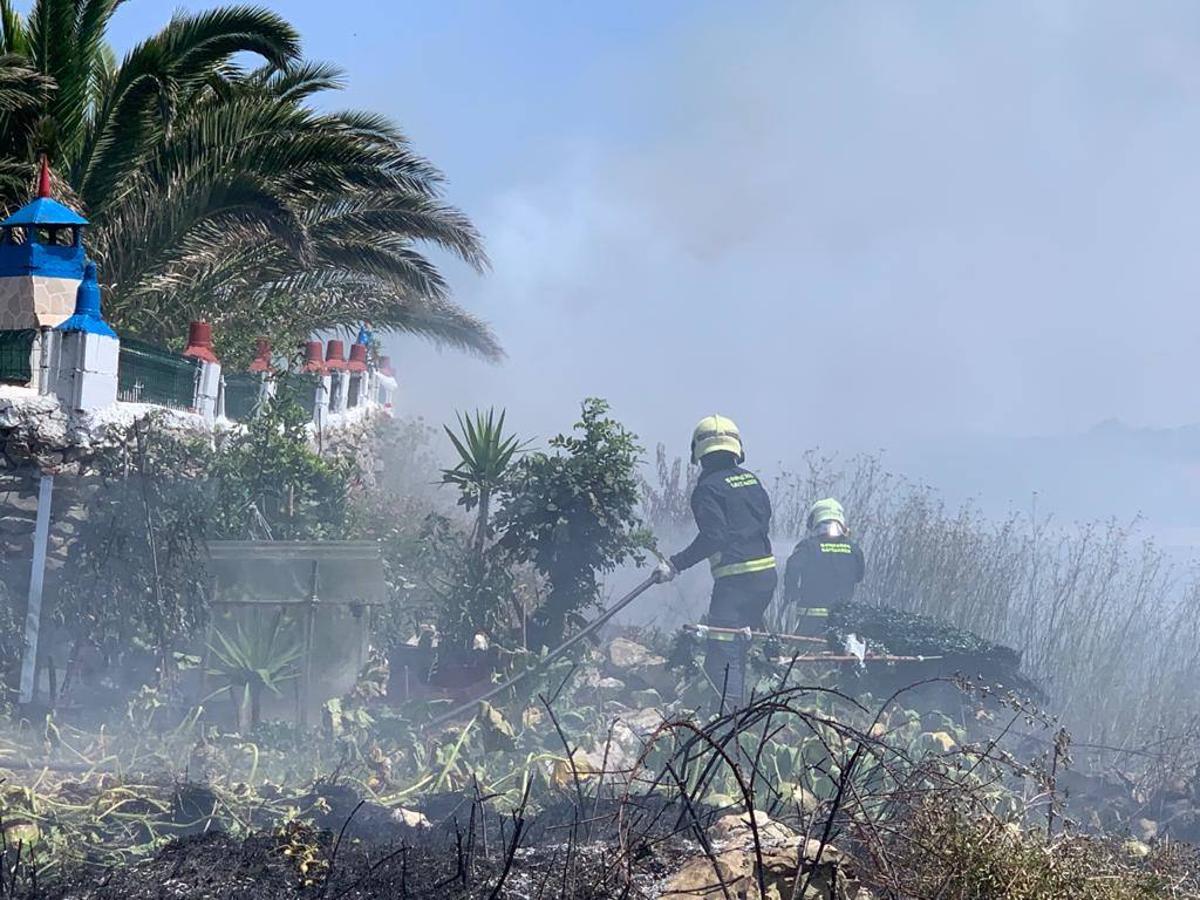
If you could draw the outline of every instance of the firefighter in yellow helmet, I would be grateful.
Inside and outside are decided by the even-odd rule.
[[[844,509],[837,499],[828,498],[815,502],[810,508],[807,519],[808,535],[798,543],[787,562],[784,578],[784,606],[799,605],[799,634],[819,636],[826,632],[830,610],[850,600],[865,574],[865,557],[860,547],[850,536]]]
[[[727,417],[715,415],[702,419],[693,432],[691,459],[703,469],[690,500],[699,533],[690,545],[659,565],[655,576],[662,583],[707,558],[711,566],[714,583],[707,624],[724,628],[761,628],[763,615],[776,590],[777,576],[769,535],[772,511],[769,496],[756,476],[740,466],[746,459],[738,427]],[[747,640],[740,636],[710,633],[706,646],[705,671],[728,705],[734,707],[744,702]]]

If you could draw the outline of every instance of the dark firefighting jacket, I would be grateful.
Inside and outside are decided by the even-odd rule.
[[[858,583],[863,579],[865,572],[865,559],[860,547],[848,537],[820,537],[813,535],[800,540],[787,562],[784,577],[784,601],[788,604],[798,601],[801,607],[825,610],[850,600]]]
[[[756,476],[750,472],[735,465],[729,467],[706,469],[701,475],[691,497],[691,506],[699,533],[690,545],[670,559],[676,570],[683,571],[708,558],[715,578],[773,569],[776,563],[772,555],[769,533],[772,512],[769,497]]]

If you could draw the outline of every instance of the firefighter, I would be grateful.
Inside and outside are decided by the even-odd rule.
[[[737,426],[729,419],[716,414],[702,419],[693,432],[691,458],[702,470],[690,501],[699,534],[690,545],[659,565],[654,576],[661,584],[705,559],[709,559],[714,582],[707,624],[724,628],[761,629],[763,615],[777,587],[776,561],[772,555],[769,533],[772,512],[769,497],[756,475],[740,467],[746,456]],[[744,701],[745,666],[750,636],[709,633],[706,645],[704,670],[729,707],[734,709]]]
[[[816,502],[810,508],[806,523],[809,534],[798,543],[787,562],[784,575],[784,605],[798,604],[800,616],[799,634],[817,636],[826,633],[830,610],[850,600],[858,583],[863,579],[865,572],[865,559],[861,549],[850,537],[843,506],[835,499],[827,498]]]

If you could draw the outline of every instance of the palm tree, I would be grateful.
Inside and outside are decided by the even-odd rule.
[[[5,186],[5,165],[29,179],[37,156],[48,153],[64,183],[61,188],[92,220],[91,250],[101,263],[108,315],[118,327],[160,342],[180,339],[182,323],[197,317],[213,322],[233,356],[247,355],[255,335],[270,333],[278,346],[317,331],[350,327],[366,319],[382,330],[409,331],[495,359],[502,353],[488,326],[451,301],[447,284],[421,247],[434,244],[482,271],[488,265],[479,236],[466,216],[441,200],[443,178],[433,165],[413,151],[397,128],[383,117],[361,112],[317,112],[311,105],[312,96],[342,86],[342,74],[334,67],[300,61],[298,36],[281,17],[258,7],[231,6],[196,14],[177,14],[165,28],[116,61],[104,38],[108,22],[122,0],[36,0],[25,18],[0,2],[0,106],[0,198],[11,205],[27,195]],[[24,78],[25,101],[5,103],[5,71]],[[237,64],[238,54],[250,52],[264,60],[259,68],[247,70]]]
[[[0,148],[9,132],[8,122],[16,117],[33,115],[52,95],[54,87],[53,80],[34,70],[26,58],[18,54],[4,53],[0,58]],[[27,159],[0,152],[0,197],[7,203],[12,198],[27,197],[33,169]]]

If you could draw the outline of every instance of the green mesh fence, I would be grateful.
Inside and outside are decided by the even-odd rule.
[[[28,384],[32,378],[31,354],[36,332],[32,329],[0,331],[0,383]]]
[[[232,373],[224,376],[224,413],[227,418],[237,421],[247,421],[257,413],[262,382],[261,375],[250,373]]]
[[[193,408],[200,364],[196,361],[140,341],[122,337],[120,348],[118,383],[118,398],[123,401],[145,403],[184,409]]]

